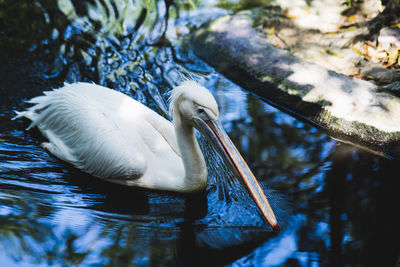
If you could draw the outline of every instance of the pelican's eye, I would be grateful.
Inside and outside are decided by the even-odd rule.
[[[198,106],[196,110],[197,116],[202,119],[205,120],[210,120],[209,111],[207,110],[203,107],[202,106]]]
[[[198,117],[204,120],[216,120],[218,117],[207,107],[202,106],[200,105],[196,105],[195,112]]]

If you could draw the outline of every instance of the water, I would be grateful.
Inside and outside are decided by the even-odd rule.
[[[0,1],[0,266],[333,266],[393,266],[399,257],[400,220],[397,215],[399,179],[396,172],[398,163],[337,142],[308,125],[277,110],[225,79],[195,56],[190,44],[190,34],[205,21],[255,3],[256,1],[214,1],[165,1],[91,0],[83,1],[53,0],[15,1]],[[210,183],[205,192],[195,195],[184,195],[152,191],[109,184],[84,174],[48,154],[39,144],[44,140],[37,131],[25,131],[26,121],[10,121],[14,110],[20,110],[27,106],[23,101],[66,82],[89,81],[108,86],[132,96],[167,117],[167,100],[169,90],[185,77],[196,79],[211,90],[219,103],[222,123],[255,174],[271,196],[283,229],[275,235],[261,218],[246,192],[232,177],[203,139],[201,144],[209,165]]]

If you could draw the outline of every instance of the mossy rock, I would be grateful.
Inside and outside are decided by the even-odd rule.
[[[273,105],[302,120],[308,121],[334,138],[350,143],[382,155],[398,158],[400,154],[400,100],[391,94],[378,90],[377,86],[371,82],[347,76],[298,58],[287,51],[277,48],[270,44],[253,28],[254,18],[250,11],[224,16],[205,25],[195,33],[193,40],[193,46],[196,54],[211,65],[218,71],[234,82],[246,89],[255,93]]]

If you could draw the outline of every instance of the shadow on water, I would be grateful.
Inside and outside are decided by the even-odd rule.
[[[344,144],[337,143],[307,124],[280,112],[229,82],[194,56],[189,45],[190,32],[206,20],[227,12],[200,1],[102,1],[49,1],[45,0],[17,1],[0,1],[0,266],[7,266],[222,266],[393,266],[399,257],[399,220],[397,215],[399,181],[395,174],[398,162],[380,158]],[[167,117],[168,91],[183,77],[193,77],[212,90],[219,104],[222,122],[227,131],[271,198],[281,224],[285,226],[281,232],[273,234],[258,213],[247,193],[204,140],[199,141],[206,157],[210,175],[207,190],[199,195],[182,195],[120,186],[96,179],[78,171],[48,154],[40,145],[42,137],[33,131],[25,132],[25,121],[10,121],[14,110],[26,107],[23,101],[66,82],[91,81],[114,88],[133,97]],[[221,7],[227,1],[215,1]]]

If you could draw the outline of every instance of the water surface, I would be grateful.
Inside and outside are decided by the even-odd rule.
[[[191,33],[206,21],[249,5],[254,5],[254,1],[239,1],[238,6],[229,1],[163,1],[93,0],[79,1],[51,0],[18,1],[0,0],[0,266],[339,266],[394,266],[399,256],[400,221],[397,215],[399,179],[396,173],[397,161],[385,159],[337,142],[308,125],[281,112],[221,76],[194,55],[190,43]],[[274,234],[260,216],[246,192],[202,138],[201,145],[209,167],[209,185],[204,193],[193,195],[182,195],[113,185],[86,175],[48,154],[41,144],[44,140],[37,131],[25,131],[28,122],[22,120],[12,121],[13,111],[27,107],[24,101],[46,90],[60,86],[65,82],[93,81],[130,95],[168,118],[167,106],[168,92],[184,77],[195,79],[211,90],[219,103],[222,123],[271,198],[283,230]]]

